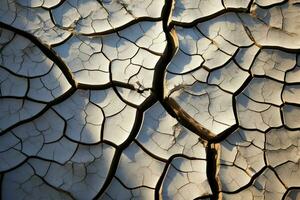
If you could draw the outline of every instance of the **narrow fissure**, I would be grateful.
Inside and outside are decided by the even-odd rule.
[[[209,143],[208,144],[206,148],[207,162],[206,173],[207,171],[207,176],[211,189],[212,193],[211,200],[216,200],[221,199],[220,196],[221,194],[219,193],[220,189],[218,177],[218,171],[219,153],[219,144]]]

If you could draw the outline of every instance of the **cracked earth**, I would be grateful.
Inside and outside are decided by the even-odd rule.
[[[93,0],[0,0],[0,199],[7,200],[30,199],[96,199],[100,200],[155,199],[189,200],[193,199],[218,200],[300,200],[300,0]]]

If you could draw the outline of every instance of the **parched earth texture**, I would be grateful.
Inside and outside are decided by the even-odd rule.
[[[0,0],[0,198],[4,200],[33,199],[93,199],[102,200],[153,199],[188,200],[192,199],[247,200],[300,200],[300,0],[90,0]]]

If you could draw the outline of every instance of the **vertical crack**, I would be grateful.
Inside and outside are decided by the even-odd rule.
[[[220,182],[217,176],[218,176],[219,166],[220,148],[220,144],[208,143],[206,150],[207,160],[207,166],[206,170],[207,176],[211,189],[212,193],[211,200],[215,200],[222,199],[220,193],[219,194],[220,188]]]
[[[157,98],[162,104],[168,112],[174,115],[174,113],[164,101],[164,78],[166,69],[168,64],[169,64],[175,53],[177,48],[177,45],[174,38],[175,32],[175,31],[171,25],[170,27],[170,19],[172,15],[172,11],[174,3],[174,0],[165,0],[165,4],[162,11],[163,29],[164,32],[166,37],[167,42],[167,46],[163,54],[163,55],[157,64],[155,69],[154,76],[153,87],[153,92]]]
[[[186,127],[194,132],[203,132],[203,130],[198,128],[200,126],[194,126],[187,120],[182,120],[178,114],[171,105],[169,99],[164,97],[165,91],[164,84],[166,69],[171,60],[175,54],[178,47],[178,43],[174,26],[170,21],[174,4],[174,0],[165,0],[165,5],[162,12],[163,25],[163,29],[166,36],[167,42],[167,47],[163,55],[157,65],[155,71],[153,85],[153,92],[162,105],[168,113],[182,123]],[[220,156],[219,149],[220,145],[209,142],[206,147],[207,163],[207,168],[206,172],[208,181],[211,188],[212,194],[211,199],[221,199],[219,191],[220,186],[219,181],[217,177],[218,171],[219,156]],[[165,167],[163,173],[158,182],[156,186],[155,193],[155,199],[161,199],[160,189],[162,185],[164,177],[167,171],[170,162],[168,162]],[[208,133],[204,134],[206,140],[212,139],[212,136]]]

